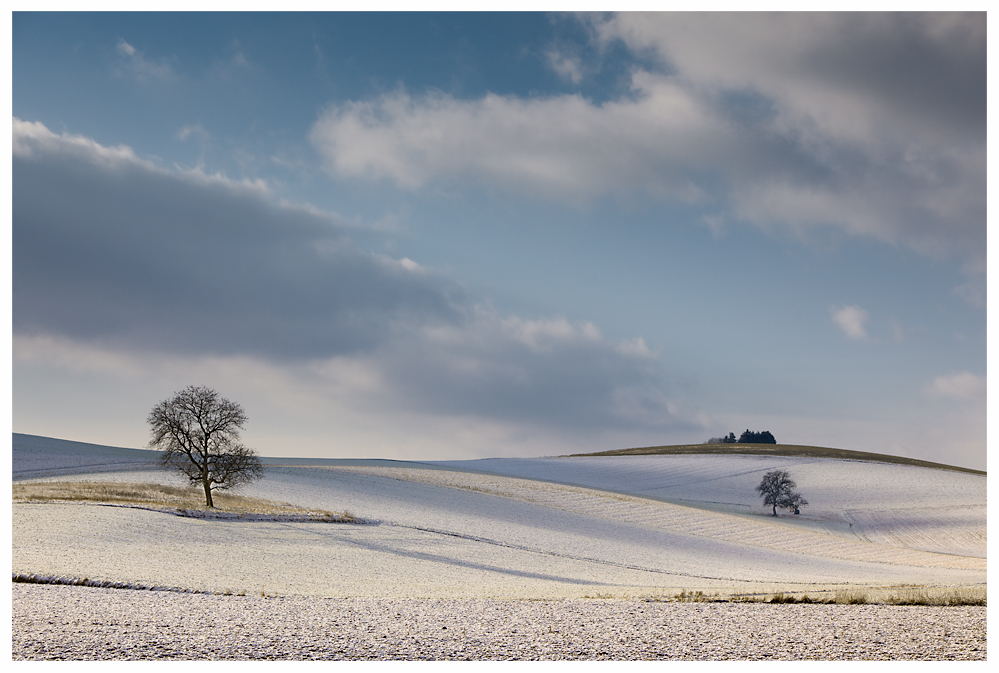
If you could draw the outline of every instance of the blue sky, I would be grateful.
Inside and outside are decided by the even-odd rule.
[[[144,446],[148,409],[188,384],[212,386],[247,409],[246,442],[265,455],[431,459],[542,455],[689,442],[747,429],[771,431],[779,441],[891,453],[984,469],[986,462],[986,24],[984,14],[595,15],[420,13],[410,14],[14,14],[12,23],[13,431],[124,446]]]

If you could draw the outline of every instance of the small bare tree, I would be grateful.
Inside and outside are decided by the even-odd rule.
[[[204,490],[207,507],[213,508],[212,489],[226,490],[261,478],[263,471],[262,464],[254,451],[239,442],[239,432],[247,421],[246,414],[240,405],[223,398],[215,391],[205,387],[189,386],[172,397],[157,404],[146,418],[151,427],[150,448],[158,448],[164,452],[161,461],[165,468],[179,470],[194,484],[200,484]]]
[[[782,470],[774,470],[766,472],[760,483],[756,488],[757,492],[764,498],[764,504],[773,506],[773,516],[777,516],[776,508],[788,509],[798,515],[800,506],[809,504],[801,495],[794,491],[796,484],[790,477],[789,472]]]

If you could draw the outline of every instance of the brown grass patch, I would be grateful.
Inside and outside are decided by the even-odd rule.
[[[846,589],[833,592],[815,592],[811,595],[807,594],[778,592],[771,594],[734,595],[727,599],[733,602],[783,604],[799,604],[804,603],[854,605],[887,605],[962,606],[987,606],[987,588],[983,586],[947,587],[900,587],[894,588]]]
[[[570,454],[559,458],[636,455],[757,455],[826,458],[880,462],[954,471],[986,476],[985,471],[884,454],[811,446],[772,444],[709,444],[677,445],[621,449],[582,454]]]
[[[289,504],[217,491],[213,491],[214,509],[205,508],[203,490],[195,487],[178,487],[149,483],[79,482],[51,481],[47,482],[17,483],[12,484],[12,500],[16,503],[65,503],[72,502],[119,505],[169,510],[194,516],[202,514],[210,516],[219,514],[252,516],[301,517],[316,521],[353,523],[357,520],[348,513],[336,513],[323,510],[309,509]]]

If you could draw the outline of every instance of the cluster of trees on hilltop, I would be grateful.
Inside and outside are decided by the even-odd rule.
[[[746,443],[777,444],[776,440],[770,431],[756,432],[747,430],[737,439],[734,433],[730,433],[724,437],[715,437],[711,438],[706,442],[707,444],[730,443]]]
[[[777,444],[776,440],[770,431],[754,432],[747,429],[739,438],[739,443],[749,443],[772,444]]]

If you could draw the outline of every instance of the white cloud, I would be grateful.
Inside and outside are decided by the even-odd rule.
[[[865,326],[869,316],[866,311],[856,306],[849,306],[835,307],[830,307],[830,313],[833,320],[846,335],[852,339],[865,339],[867,335]]]
[[[936,377],[931,383],[926,386],[925,391],[932,396],[964,400],[985,401],[987,388],[986,383],[986,377],[974,375],[968,371]]]
[[[119,38],[119,41],[117,45],[117,51],[122,55],[131,58],[136,55],[136,51],[134,47],[128,43],[123,39]]]
[[[210,135],[199,122],[196,124],[189,124],[185,125],[177,132],[176,137],[180,140],[185,141],[190,138],[194,138],[203,141],[208,139]]]
[[[57,153],[76,159],[84,158],[93,163],[110,168],[117,168],[127,165],[141,166],[155,171],[155,166],[151,163],[139,159],[129,147],[120,145],[113,147],[101,145],[93,140],[82,136],[67,134],[58,135],[52,132],[43,123],[23,121],[15,117],[12,121],[12,153],[15,158],[32,159]]]
[[[582,61],[577,57],[569,56],[556,49],[551,49],[546,55],[550,67],[561,77],[575,84],[579,84],[583,78],[583,68]]]
[[[985,16],[793,14],[789,15],[629,14],[589,20],[601,41],[622,40],[633,50],[658,54],[663,72],[633,69],[630,96],[598,104],[574,94],[528,99],[490,94],[474,101],[441,94],[412,97],[404,91],[330,107],[315,124],[310,137],[334,176],[390,181],[408,190],[443,180],[469,182],[573,202],[608,195],[710,203],[712,216],[805,234],[819,226],[909,247],[930,257],[962,257],[969,269],[983,272],[986,204]],[[572,81],[581,75],[577,62],[554,50],[548,62]]]
[[[590,322],[574,325],[564,318],[558,318],[542,320],[527,320],[517,317],[502,320],[499,326],[515,340],[526,345],[534,352],[551,351],[554,346],[561,342],[582,342],[597,343],[602,341],[602,337],[597,327]]]
[[[407,189],[416,189],[435,179],[477,180],[535,194],[575,199],[616,192],[641,192],[689,200],[701,194],[684,172],[708,167],[703,155],[716,143],[711,112],[665,78],[647,75],[636,77],[636,88],[642,95],[641,102],[612,102],[598,108],[578,95],[526,100],[490,94],[479,100],[463,101],[441,93],[415,99],[400,91],[369,102],[356,102],[329,108],[314,126],[310,137],[326,160],[326,167],[336,175],[390,180]]]
[[[146,59],[144,54],[120,37],[116,47],[117,54],[121,57],[115,71],[118,76],[129,76],[141,81],[155,80],[162,81],[172,80],[176,76],[168,60],[162,59],[156,62]]]
[[[162,177],[177,177],[187,182],[202,186],[212,185],[233,192],[254,193],[259,197],[269,196],[269,189],[263,180],[244,178],[236,181],[221,174],[208,174],[199,169],[188,169],[176,171],[165,169],[148,160],[138,157],[131,148],[123,145],[109,147],[83,136],[66,133],[56,135],[42,123],[25,121],[13,117],[12,122],[12,154],[14,158],[36,162],[46,162],[58,157],[65,161],[84,162],[102,170],[120,173],[138,170],[139,174],[156,174]]]

